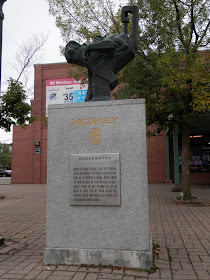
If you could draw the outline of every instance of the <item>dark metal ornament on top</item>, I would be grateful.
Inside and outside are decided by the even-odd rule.
[[[133,60],[137,46],[138,22],[139,13],[137,6],[126,6],[122,8],[121,19],[124,24],[124,34],[111,34],[105,37],[97,36],[94,38],[93,42],[88,45],[85,44],[81,45],[74,41],[70,41],[65,48],[65,56],[68,63],[82,66],[88,68],[88,92],[85,101],[99,101],[110,100],[110,92],[117,86],[118,82],[116,75],[119,71],[131,61]],[[128,16],[131,12],[132,16],[132,27],[131,40],[128,36],[128,26],[129,20]]]

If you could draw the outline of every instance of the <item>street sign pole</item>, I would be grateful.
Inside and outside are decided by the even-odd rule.
[[[1,72],[2,56],[2,33],[3,25],[4,15],[2,9],[2,7],[4,3],[7,0],[0,0],[0,97],[1,95]]]

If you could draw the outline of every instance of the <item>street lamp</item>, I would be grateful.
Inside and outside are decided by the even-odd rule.
[[[4,3],[7,0],[0,0],[0,97],[1,95],[1,67],[2,51],[2,30],[4,15],[2,9],[2,7]],[[0,237],[0,246],[4,244],[4,238],[2,237]]]
[[[0,0],[0,97],[1,95],[1,68],[2,52],[2,30],[4,15],[2,9],[2,7],[4,3],[7,0]]]

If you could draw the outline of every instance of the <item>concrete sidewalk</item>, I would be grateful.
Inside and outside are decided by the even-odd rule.
[[[159,268],[154,274],[131,270],[119,270],[115,268],[100,268],[69,266],[62,265],[58,266],[44,266],[42,262],[45,245],[46,193],[46,185],[0,185],[0,194],[5,195],[5,199],[0,201],[0,235],[6,239],[5,246],[0,248],[0,279],[13,279],[66,280],[70,279],[75,280],[97,280],[108,279],[112,280],[169,279],[184,279],[188,280],[199,279],[210,279],[210,185],[206,186],[192,186],[193,195],[205,202],[205,206],[190,206],[176,205],[173,200],[177,193],[171,193],[172,185],[161,184],[149,185],[150,213],[150,226],[153,238],[153,243],[160,243],[160,249],[159,258],[155,258],[155,265]]]

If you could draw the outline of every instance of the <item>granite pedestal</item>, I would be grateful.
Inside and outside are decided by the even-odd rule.
[[[146,136],[145,103],[143,99],[131,100],[92,102],[49,106],[48,129],[48,171],[47,194],[47,234],[44,264],[97,264],[118,266],[133,267],[148,269],[152,267],[152,247],[149,226],[147,166]]]

